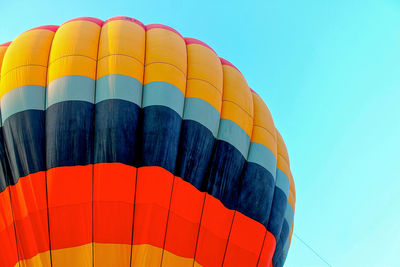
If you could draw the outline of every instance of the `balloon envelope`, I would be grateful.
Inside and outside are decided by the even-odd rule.
[[[1,112],[0,155],[0,266],[233,266],[282,266],[286,257],[293,229],[295,191],[286,148],[282,138],[276,129],[267,106],[249,86],[240,71],[228,61],[219,57],[207,44],[192,38],[183,38],[176,30],[161,24],[144,25],[134,18],[116,17],[104,22],[98,19],[85,17],[71,20],[60,26],[41,26],[23,33],[12,42],[0,46],[1,78],[0,82]]]

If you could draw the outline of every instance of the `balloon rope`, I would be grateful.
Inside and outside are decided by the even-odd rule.
[[[319,258],[327,265],[331,267],[333,266],[329,263],[321,256],[310,246],[304,241],[295,233],[293,233],[296,238],[300,241],[308,248]]]

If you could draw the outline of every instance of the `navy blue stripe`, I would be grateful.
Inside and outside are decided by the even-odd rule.
[[[286,260],[288,254],[289,246],[289,239],[287,239],[287,240],[282,250],[283,250],[283,251],[281,255],[278,259],[277,262],[277,266],[282,267],[284,264]]]
[[[6,119],[3,125],[3,130],[5,145],[9,161],[12,177],[11,184],[16,184],[20,177],[26,176],[29,174],[45,170],[44,161],[44,111],[40,110],[27,110],[14,114]]]
[[[0,127],[0,193],[4,191],[6,187],[10,184],[11,174],[10,169],[6,155],[6,152],[4,147],[3,128],[4,127]]]
[[[143,109],[142,147],[141,161],[142,166],[160,166],[174,174],[178,150],[180,132],[182,120],[179,114],[170,108],[163,106],[155,105],[153,106],[148,106]]]
[[[261,223],[266,227],[268,226],[268,220],[270,215],[275,185],[275,181],[273,175],[267,170],[259,164],[251,162],[247,162],[242,179],[241,191],[237,210],[255,220]]]
[[[287,198],[285,194],[279,187],[275,187],[270,218],[269,219],[267,230],[273,234],[276,240],[278,240],[281,231],[285,213],[286,207],[288,205]]]
[[[137,104],[129,101],[118,99],[111,99],[102,101],[96,104],[95,111],[95,136],[94,159],[94,163],[106,163],[117,162],[126,164],[132,166],[136,165],[138,153],[138,136],[140,108]]]
[[[235,147],[223,140],[217,140],[215,150],[212,161],[209,177],[207,183],[207,192],[218,199],[229,209],[236,209],[240,191],[241,180],[241,176],[245,161],[246,161],[242,154]]]
[[[92,146],[93,148],[93,118],[94,104],[84,101],[65,101],[50,106],[46,111],[46,139],[47,167],[48,169],[56,167],[64,166],[87,165],[93,163]]]
[[[277,264],[281,263],[282,261],[283,253],[283,249],[287,239],[290,231],[288,223],[284,220],[279,238],[278,237],[277,242],[275,250],[273,257],[273,266],[278,266]]]
[[[182,127],[176,171],[175,175],[189,182],[199,190],[204,190],[202,187],[209,168],[209,164],[212,156],[215,139],[211,131],[200,123],[192,120],[183,120]]]

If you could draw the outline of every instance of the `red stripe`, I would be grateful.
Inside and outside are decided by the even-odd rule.
[[[255,92],[251,87],[250,90],[254,93],[258,95],[257,92]]]
[[[221,63],[222,65],[226,65],[230,66],[234,68],[240,72],[240,70],[230,62],[227,60],[223,58],[220,58]]]
[[[129,21],[137,24],[143,28],[144,29],[146,29],[145,25],[141,22],[138,20],[134,18],[123,16],[115,16],[117,17],[113,17],[108,19],[104,22],[104,25],[108,23],[109,22],[119,20]]]
[[[13,42],[10,41],[2,44],[0,44],[0,46],[8,46]]]
[[[100,28],[103,24],[103,21],[97,18],[91,17],[80,17],[76,18],[69,20],[64,23],[63,24],[63,25],[70,22],[75,21],[89,21],[94,23],[100,26]]]
[[[30,29],[25,32],[28,32],[29,31],[41,29],[48,30],[55,32],[56,32],[59,27],[60,26],[54,25],[43,25],[45,26],[41,26]]]
[[[47,171],[47,178],[50,228],[51,244],[52,249],[58,249],[76,246],[91,243],[92,241],[92,164],[85,166],[59,167],[51,169]]]
[[[183,38],[183,36],[176,30],[171,27],[161,24],[148,24],[150,25],[146,25],[146,30],[148,31],[152,29],[159,28],[168,30],[173,32],[177,34],[181,37]]]
[[[165,238],[165,249],[178,256],[193,258],[197,241],[196,261],[203,266],[221,266],[225,254],[224,265],[229,266],[240,266],[255,265],[261,252],[258,266],[266,266],[270,264],[275,248],[275,238],[268,231],[263,244],[265,227],[257,222],[237,212],[231,229],[234,211],[227,209],[219,200],[207,194],[202,212],[205,193],[199,191],[193,186],[160,167],[155,166],[136,168],[118,163],[95,163],[94,172],[93,196],[94,204],[94,237],[96,242],[122,244],[130,244],[132,227],[133,206],[135,203],[133,244],[149,244],[163,249]],[[47,171],[50,221],[52,249],[65,248],[92,243],[92,165],[87,166],[59,167]],[[36,207],[44,206],[45,198],[43,172],[32,175],[27,179],[21,178],[14,190],[14,195],[20,197],[22,192],[26,202],[17,201],[13,205],[17,211],[16,218],[22,218],[22,208],[32,210]],[[4,258],[0,253],[0,266],[13,267],[17,260],[15,241],[10,204],[7,208],[8,187],[0,196],[0,208],[5,211],[7,222],[0,221],[0,243],[9,245]],[[43,220],[45,214],[38,211],[35,216],[30,214],[28,224],[20,224],[17,230],[21,233],[27,229],[31,232],[21,239],[22,244],[20,253],[24,260],[33,253],[32,232],[34,234],[35,244],[40,244],[36,235],[40,229],[48,225]],[[136,204],[134,201],[135,183],[137,184],[136,195]],[[228,237],[231,230],[228,247],[227,246]],[[39,228],[33,227],[36,221]],[[137,181],[134,180],[137,171]],[[200,216],[201,226],[199,233]]]
[[[93,187],[94,197],[94,216],[93,221],[94,241],[100,243],[131,244],[133,216],[134,198],[136,174],[137,168],[118,163],[101,163],[94,166],[94,183]]]
[[[260,257],[259,264],[256,266],[259,267],[272,266],[272,258],[275,250],[276,244],[276,240],[272,233],[271,233],[267,231],[264,242],[262,250]]]
[[[184,39],[187,45],[194,44],[202,45],[203,46],[208,48],[214,52],[216,54],[217,54],[210,46],[203,42],[197,39],[188,37],[185,37]]]
[[[235,266],[239,267],[244,266],[256,266],[262,249],[264,237],[266,232],[266,230],[264,226],[258,222],[246,216],[239,212],[236,212],[233,223],[224,262],[224,266]]]
[[[212,267],[222,266],[229,233],[233,218],[234,211],[227,209],[218,199],[208,194],[205,201],[198,242],[196,256],[196,261],[203,266]]]
[[[166,170],[160,167],[153,166],[151,167],[143,167],[138,169],[134,224],[133,244],[150,244],[162,248],[164,241],[167,219],[172,187],[174,176]]]
[[[194,186],[178,177],[175,177],[174,185],[168,223],[168,227],[166,236],[165,249],[172,252],[176,255],[189,258],[194,258],[196,244],[199,228],[201,218],[201,214],[204,201],[205,193],[199,191]]]

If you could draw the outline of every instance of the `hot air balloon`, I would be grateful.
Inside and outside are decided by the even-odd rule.
[[[295,191],[286,147],[274,124],[269,110],[258,94],[251,90],[241,72],[227,60],[220,58],[212,48],[197,39],[182,37],[176,30],[161,24],[145,25],[131,17],[114,17],[104,22],[95,18],[84,17],[71,20],[60,26],[42,26],[24,32],[13,41],[0,46],[1,79],[0,84],[1,121],[0,146],[0,266],[51,266],[55,267],[90,266],[282,266],[286,258],[293,229]]]

